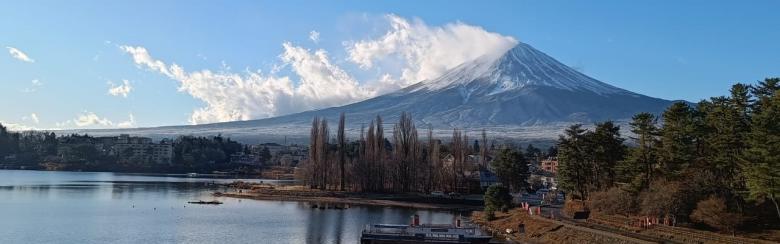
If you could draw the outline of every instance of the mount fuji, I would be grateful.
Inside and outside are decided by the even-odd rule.
[[[245,141],[267,141],[274,138],[286,137],[303,139],[307,136],[312,118],[316,116],[324,117],[331,122],[336,122],[340,113],[345,111],[350,134],[357,134],[361,125],[367,124],[379,114],[386,123],[394,123],[402,112],[410,112],[415,120],[418,128],[435,128],[437,134],[448,135],[454,127],[472,130],[485,129],[496,136],[528,140],[555,139],[563,127],[575,123],[588,123],[609,120],[625,123],[633,115],[640,112],[661,113],[672,101],[647,96],[622,89],[594,79],[571,68],[527,44],[521,42],[496,59],[482,58],[461,64],[438,78],[417,83],[394,92],[359,102],[342,106],[304,112],[266,119],[198,125],[112,130],[92,130],[83,132],[103,134],[129,133],[160,137],[168,137],[179,134],[223,134]]]

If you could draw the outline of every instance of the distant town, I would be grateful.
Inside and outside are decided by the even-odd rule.
[[[0,168],[7,169],[79,170],[92,171],[181,173],[211,173],[215,172],[228,173],[260,173],[264,167],[272,166],[293,167],[306,158],[307,152],[306,146],[294,145],[282,145],[275,143],[266,143],[255,145],[245,145],[221,136],[204,137],[182,136],[172,139],[164,139],[156,141],[150,138],[122,134],[118,136],[104,136],[98,137],[74,134],[60,136],[53,132],[28,131],[24,132],[10,132],[0,125]]]
[[[155,141],[151,138],[122,134],[118,136],[101,136],[97,137],[76,134],[58,135],[54,132],[31,131],[19,132],[9,131],[0,124],[0,165],[1,169],[68,170],[160,173],[243,174],[252,174],[270,176],[282,179],[293,179],[297,167],[307,160],[309,153],[309,145],[269,143],[243,144],[221,136],[204,137],[182,136],[172,139],[168,138]],[[519,151],[523,151],[529,162],[530,181],[538,188],[555,187],[555,174],[557,170],[556,148],[552,147],[542,150],[528,143],[524,149],[521,145],[511,145]],[[490,167],[466,172],[472,186],[478,186],[483,190],[490,186],[499,183],[495,173]],[[474,140],[471,152],[465,159],[468,168],[479,169],[481,162],[479,140]],[[455,158],[446,148],[439,157],[443,165],[453,165]],[[488,166],[499,151],[496,145],[490,144],[486,163]]]

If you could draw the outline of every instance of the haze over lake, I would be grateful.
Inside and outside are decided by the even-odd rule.
[[[372,206],[353,206],[346,210],[324,209],[312,209],[308,203],[298,202],[266,201],[213,197],[211,193],[222,188],[212,183],[229,182],[233,179],[192,178],[167,175],[154,176],[133,174],[78,172],[22,171],[0,170],[0,243],[349,243],[358,243],[361,229],[368,223],[408,223],[410,215],[419,214],[423,223],[452,223],[455,214],[448,212]],[[218,206],[186,204],[194,200],[218,200],[225,203]]]

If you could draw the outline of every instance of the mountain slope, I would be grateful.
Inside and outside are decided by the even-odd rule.
[[[558,122],[588,122],[626,119],[639,112],[659,112],[672,102],[638,94],[606,84],[580,73],[526,44],[521,43],[496,60],[477,60],[460,65],[438,79],[421,82],[392,93],[345,106],[306,112],[253,122],[261,124],[277,122],[290,123],[309,122],[313,116],[324,116],[332,120],[343,110],[353,123],[366,123],[377,114],[382,115],[386,121],[392,121],[403,111],[409,111],[418,122],[436,127],[461,127],[522,126],[545,125]]]
[[[304,112],[267,119],[188,126],[178,126],[127,130],[126,132],[141,134],[202,134],[267,133],[279,135],[306,135],[313,116],[322,116],[333,122],[337,121],[338,113],[346,112],[348,125],[354,133],[362,124],[366,124],[377,115],[381,115],[385,122],[393,123],[402,111],[411,112],[419,128],[433,127],[447,132],[453,127],[480,128],[491,128],[505,135],[512,135],[507,130],[526,131],[518,136],[535,136],[534,131],[544,132],[540,136],[554,139],[562,126],[576,122],[585,123],[608,120],[626,120],[638,112],[660,113],[671,101],[646,96],[615,87],[587,76],[561,63],[527,44],[520,43],[498,59],[488,60],[483,58],[462,64],[436,79],[421,82],[392,93],[344,106]]]

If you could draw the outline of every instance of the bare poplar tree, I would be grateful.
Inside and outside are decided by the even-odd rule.
[[[320,117],[314,117],[312,123],[312,127],[310,133],[310,142],[308,163],[306,169],[306,178],[309,182],[309,184],[312,188],[316,188],[318,183],[319,161],[318,163],[319,156],[318,151],[320,147],[319,142]]]
[[[410,113],[403,112],[400,117],[398,124],[394,125],[393,135],[394,145],[393,149],[394,153],[394,164],[393,187],[395,191],[408,192],[416,188],[417,182],[415,172],[417,169],[416,164],[419,154],[419,145],[417,132]]]
[[[339,163],[340,175],[339,173],[340,179],[340,190],[345,191],[345,179],[346,181],[345,173],[346,153],[346,149],[345,126],[345,115],[343,111],[340,115],[337,136],[338,143]]]
[[[379,188],[382,190],[386,190],[386,174],[385,169],[387,168],[385,164],[385,141],[383,125],[381,116],[377,115],[375,123],[376,123],[376,129],[375,136],[376,144],[375,142],[376,163],[378,166],[376,169],[376,175],[378,176]]]
[[[489,165],[487,165],[488,149],[488,143],[487,138],[486,131],[487,130],[483,129],[481,135],[481,142],[480,153],[480,167],[485,168]]]
[[[452,167],[453,171],[451,177],[452,190],[457,191],[460,185],[460,178],[462,167],[463,161],[463,157],[465,146],[462,140],[462,134],[460,130],[454,127],[451,145],[451,149],[453,158]]]
[[[328,178],[330,167],[327,162],[328,160],[328,148],[329,132],[327,120],[323,118],[320,122],[318,133],[317,145],[318,147],[317,160],[319,167],[318,166],[319,173],[320,189],[324,190],[327,188]]]

